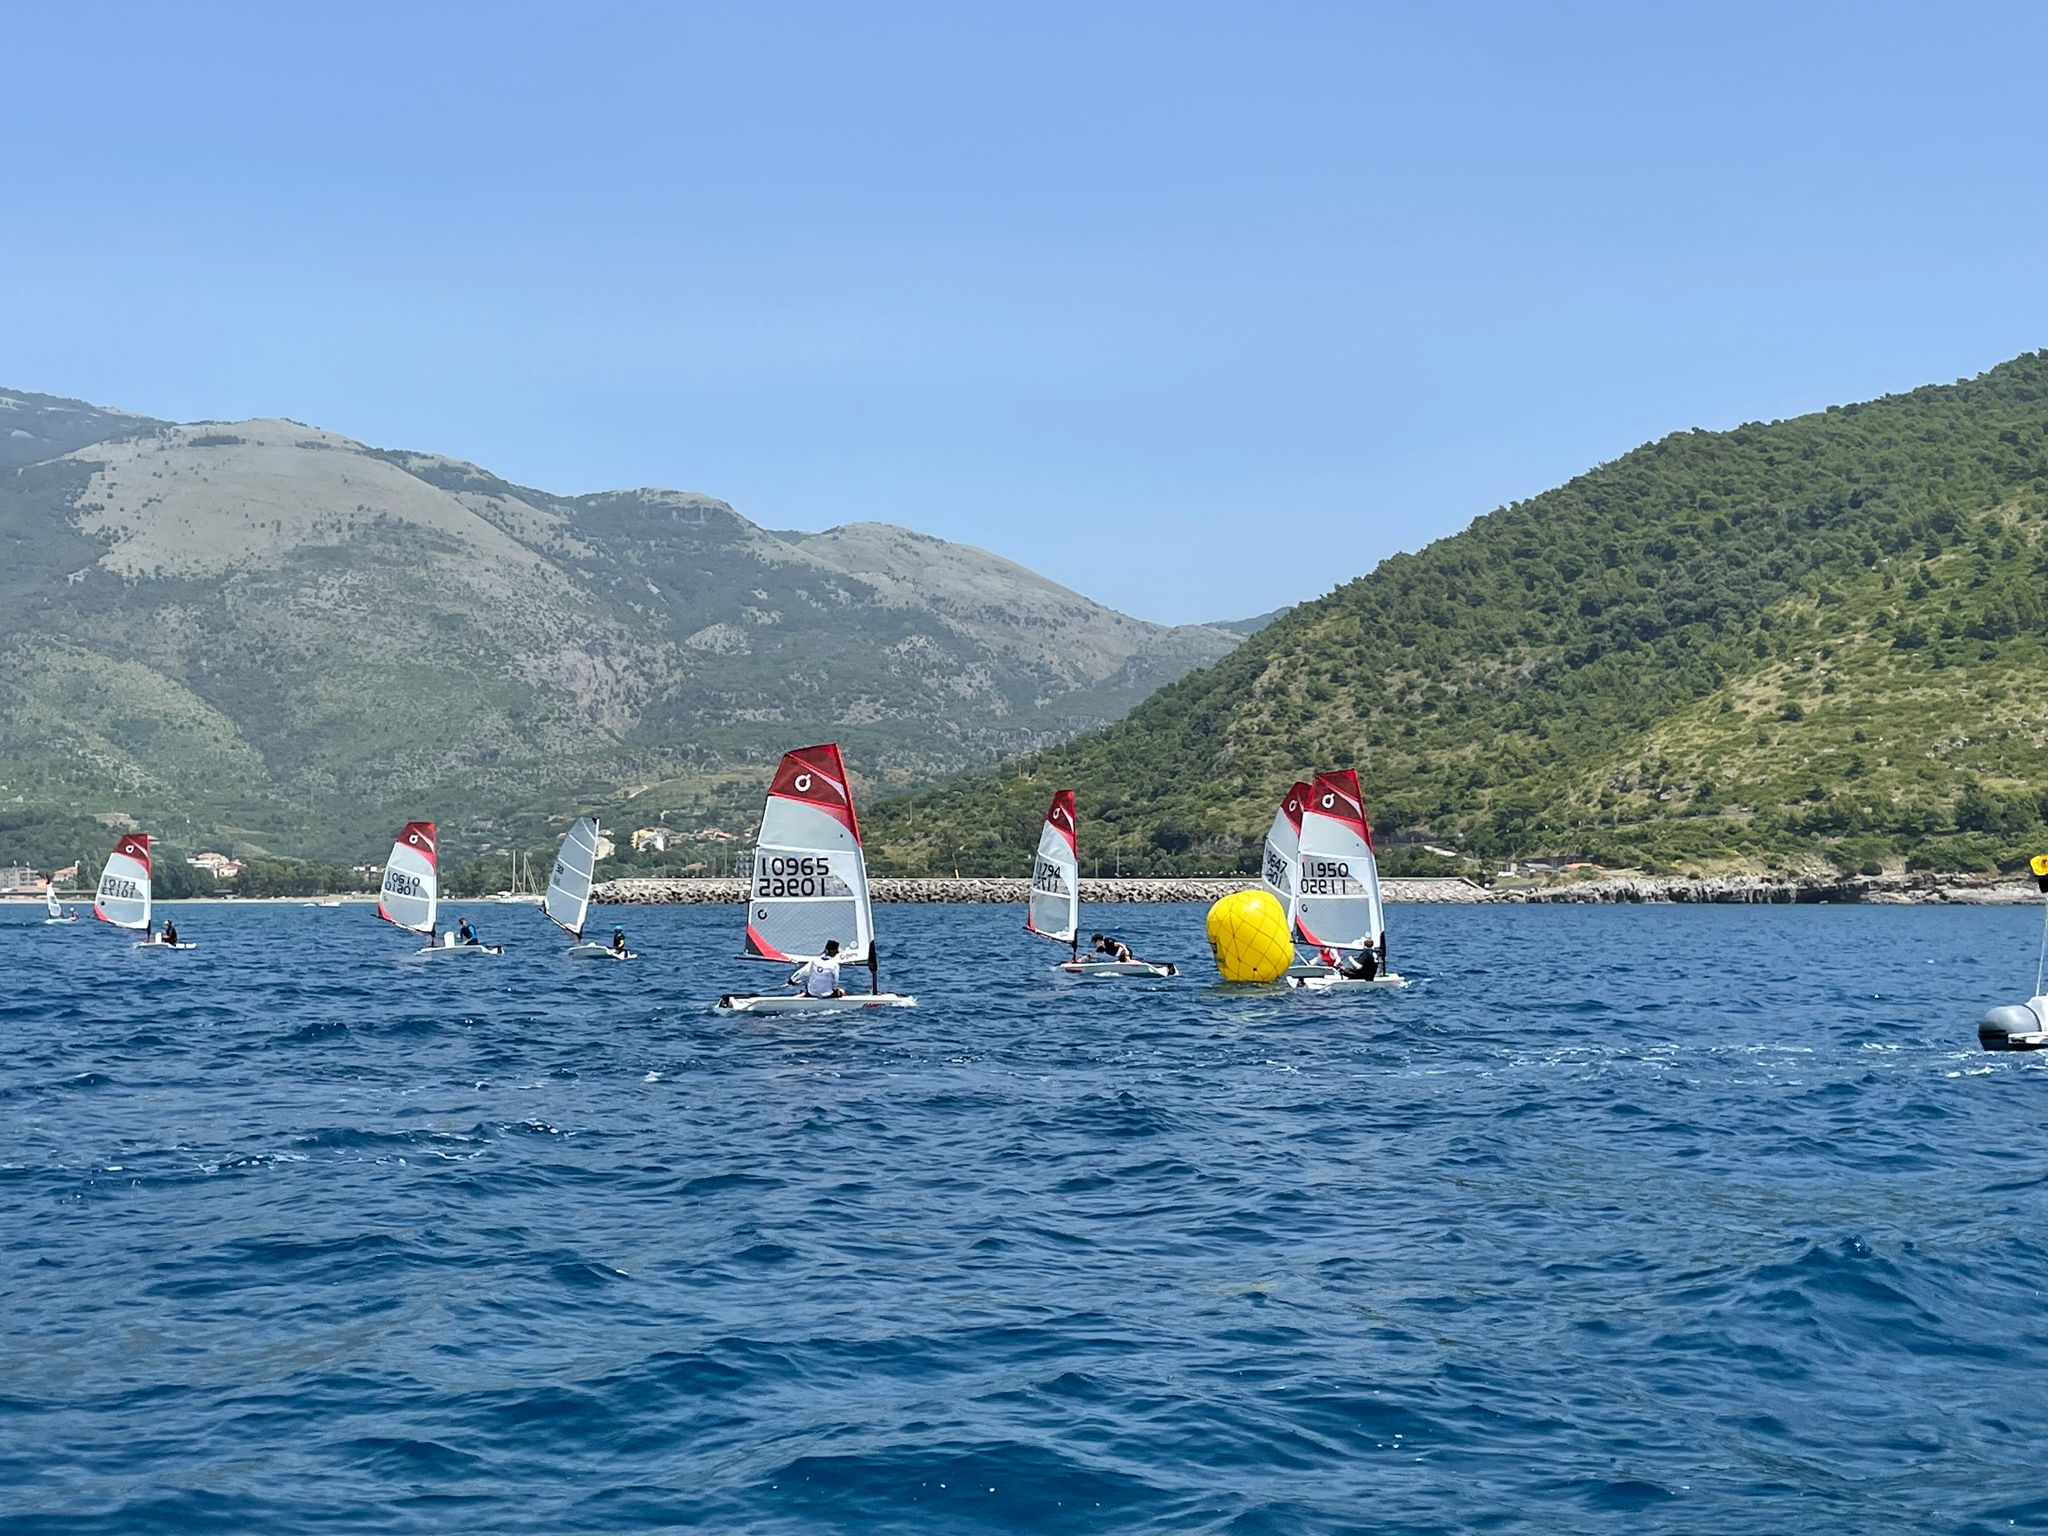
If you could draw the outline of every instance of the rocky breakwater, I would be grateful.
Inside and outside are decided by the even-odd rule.
[[[1172,903],[1207,903],[1254,883],[1250,878],[1189,877],[1158,879],[1122,878],[1082,879],[1080,897],[1085,904]],[[1029,883],[1021,878],[910,879],[884,877],[871,881],[871,893],[876,903],[941,903],[1022,904]],[[737,880],[670,878],[609,880],[593,889],[593,900],[604,904],[738,904],[747,900],[748,884]],[[1469,881],[1453,879],[1390,879],[1383,883],[1383,894],[1389,902],[1469,902],[1493,899],[1486,890]]]
[[[1593,879],[1495,893],[1496,900],[1525,903],[1812,904],[1824,903],[2018,905],[2040,899],[2034,883],[2003,876],[1918,872],[1892,875],[1824,877],[1738,875],[1694,878],[1654,877],[1617,877]]]

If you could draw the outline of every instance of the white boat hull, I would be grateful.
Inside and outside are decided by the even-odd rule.
[[[478,944],[433,945],[416,951],[421,958],[443,958],[455,956],[503,956],[503,946]]]
[[[80,920],[76,917],[47,917],[43,920],[43,925],[48,926],[68,925],[75,924]]]
[[[1403,988],[1409,985],[1407,979],[1396,973],[1385,973],[1372,978],[1349,978],[1331,972],[1316,976],[1299,977],[1291,974],[1286,977],[1288,987],[1317,992],[1380,988]]]
[[[908,1008],[917,1006],[915,997],[891,993],[851,993],[841,998],[813,998],[797,994],[730,994],[720,997],[713,1011],[724,1014],[811,1015],[848,1013],[870,1008]]]
[[[1096,979],[1135,978],[1168,978],[1178,975],[1177,968],[1173,963],[1068,961],[1059,963],[1054,969],[1068,975]]]
[[[1291,983],[1295,981],[1322,978],[1334,978],[1338,973],[1334,967],[1315,962],[1299,962],[1290,966],[1283,974]]]
[[[184,951],[195,950],[198,946],[197,941],[183,941],[172,943],[159,939],[136,941],[136,949],[153,950],[173,950]]]
[[[639,958],[636,952],[629,949],[621,951],[613,949],[609,944],[579,943],[569,947],[566,953],[568,957],[579,959],[605,959],[622,961]]]

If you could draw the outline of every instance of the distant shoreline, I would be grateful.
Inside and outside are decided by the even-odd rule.
[[[1823,879],[1758,876],[1731,876],[1690,879],[1659,877],[1612,877],[1509,888],[1485,887],[1467,879],[1389,877],[1381,883],[1389,904],[1713,904],[2028,905],[2042,898],[2032,881],[2003,876],[1927,873]],[[1082,879],[1080,900],[1092,904],[1206,903],[1255,883],[1249,877]],[[1021,878],[914,879],[878,877],[870,885],[876,903],[929,904],[1022,904],[1028,882]],[[739,880],[634,878],[603,882],[593,890],[594,902],[617,905],[740,904],[746,899],[747,884]]]
[[[2043,899],[2032,880],[2000,875],[1917,872],[1912,874],[1827,878],[1741,875],[1699,878],[1616,876],[1493,888],[1459,877],[1387,877],[1382,882],[1385,899],[1391,905],[1635,905],[1796,905],[1825,904],[2023,906]],[[877,904],[1022,904],[1028,883],[1020,877],[918,878],[876,877],[870,886]],[[1080,898],[1091,905],[1205,903],[1255,883],[1250,877],[1083,878]],[[593,890],[593,903],[604,905],[740,905],[747,899],[747,883],[730,879],[634,877],[601,882]],[[160,906],[205,904],[314,906],[337,900],[346,906],[374,906],[373,893],[320,898],[213,896],[157,899]],[[443,899],[447,906],[535,906],[475,896]],[[41,908],[42,897],[10,895],[0,902]],[[90,907],[90,892],[58,899],[66,906]]]

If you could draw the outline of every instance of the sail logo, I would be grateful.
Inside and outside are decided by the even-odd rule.
[[[1049,819],[1056,825],[1064,825],[1071,829],[1073,825],[1073,818],[1064,806],[1055,806],[1049,814]]]
[[[103,901],[110,899],[137,900],[142,898],[142,889],[137,883],[126,878],[109,874],[103,876],[98,889],[98,896]]]
[[[793,781],[793,786],[799,794],[809,794],[813,781],[812,774],[804,773],[797,776]]]
[[[423,894],[423,882],[419,877],[394,869],[387,869],[382,889],[385,894],[411,898],[421,898]]]

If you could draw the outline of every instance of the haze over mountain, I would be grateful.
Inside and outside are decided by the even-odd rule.
[[[1984,868],[2040,851],[2048,738],[2048,354],[2030,353],[1971,380],[1728,432],[1675,432],[1283,614],[1216,667],[1168,686],[1117,725],[870,815],[881,865],[1016,870],[1054,786],[1078,788],[1084,848],[1121,849],[1124,868],[1250,868],[1275,803],[1293,777],[1329,765],[1358,767],[1379,836],[1453,843],[1480,859],[1549,853],[1673,869],[1824,859],[1842,867]]]
[[[636,817],[671,811],[679,823],[754,816],[763,766],[788,745],[835,735],[874,788],[912,786],[1115,719],[1162,684],[1228,652],[1240,637],[1217,626],[1160,627],[1122,615],[991,554],[878,523],[807,533],[764,531],[710,495],[647,489],[565,497],[510,484],[475,466],[427,453],[381,450],[288,419],[178,425],[15,390],[0,396],[0,799],[22,812],[122,812],[261,852],[363,854],[403,818],[433,815],[480,840],[531,834],[568,808],[633,802]]]

